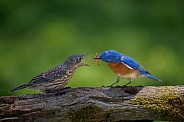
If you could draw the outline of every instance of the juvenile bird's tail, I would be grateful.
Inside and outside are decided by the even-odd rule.
[[[14,91],[22,89],[27,87],[31,85],[25,84],[22,85],[11,90],[10,91],[10,92],[14,92]]]
[[[149,72],[145,71],[140,74],[143,75],[154,80],[158,81],[162,81],[162,80],[150,74]]]

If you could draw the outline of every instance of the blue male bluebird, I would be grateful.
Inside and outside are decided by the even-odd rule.
[[[163,81],[159,79],[152,75],[148,72],[136,61],[132,58],[123,54],[120,53],[114,50],[106,50],[108,51],[104,51],[99,57],[95,57],[94,59],[99,59],[104,61],[108,63],[108,65],[111,69],[117,76],[117,78],[116,82],[111,85],[112,86],[117,83],[119,82],[121,77],[129,80],[130,81],[126,84],[124,85],[126,86],[131,83],[132,83],[135,78],[143,77],[147,77],[152,79],[154,80],[161,81]]]
[[[35,77],[29,82],[11,90],[10,91],[12,92],[16,90],[19,90],[25,88],[32,88],[37,89],[43,92],[49,92],[62,89],[66,86],[71,78],[74,74],[78,67],[79,68],[81,66],[88,65],[84,63],[83,59],[85,58],[87,54],[73,54],[75,55],[71,55],[64,63],[57,66],[47,71],[42,73]]]

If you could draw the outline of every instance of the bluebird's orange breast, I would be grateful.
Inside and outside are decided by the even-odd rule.
[[[114,73],[118,75],[120,77],[122,77],[126,79],[132,78],[130,79],[138,78],[140,75],[140,71],[139,70],[135,70],[130,67],[129,67],[124,64],[120,62],[116,64],[111,64],[109,63],[108,65]]]

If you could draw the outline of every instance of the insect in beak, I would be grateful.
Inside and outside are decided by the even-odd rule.
[[[97,52],[95,56],[93,56],[94,61],[89,64],[94,64],[96,61],[99,67],[100,65],[100,60],[101,60],[99,52],[98,54]]]

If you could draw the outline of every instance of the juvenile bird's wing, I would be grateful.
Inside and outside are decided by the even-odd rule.
[[[145,71],[143,67],[137,62],[132,58],[128,56],[122,56],[121,60],[121,64],[122,63],[129,67],[129,68],[141,71]]]
[[[67,71],[67,69],[65,65],[60,65],[56,67],[45,72],[40,74],[32,79],[31,81],[26,84],[24,84],[11,90],[10,91],[12,92],[16,90],[22,89],[27,87],[34,86],[34,85],[43,83],[55,81],[56,79],[60,79],[61,78],[65,75],[66,75]]]
[[[39,75],[33,78],[28,84],[31,86],[31,85],[43,83],[55,81],[56,79],[60,79],[61,78],[65,75],[66,75],[67,69],[64,65],[60,65],[56,67],[47,71],[47,72],[42,73]]]

